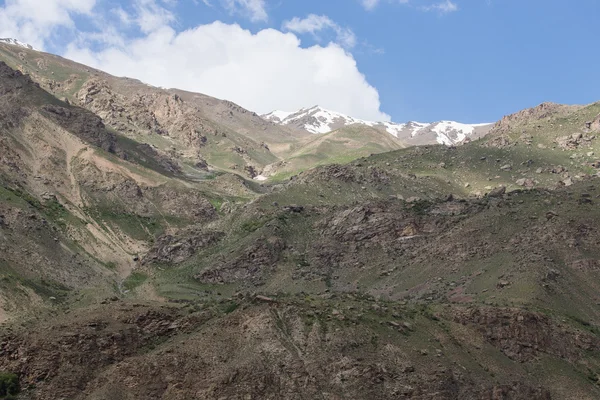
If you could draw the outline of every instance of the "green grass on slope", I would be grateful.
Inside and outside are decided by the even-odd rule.
[[[279,169],[277,173],[272,176],[270,180],[276,182],[286,179],[290,176],[317,166],[338,163],[348,163],[358,158],[399,149],[404,146],[393,136],[369,127],[353,125],[325,134],[315,135],[306,142],[285,159],[285,166]]]

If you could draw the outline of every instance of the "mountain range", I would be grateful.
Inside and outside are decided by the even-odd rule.
[[[377,129],[388,133],[399,139],[404,143],[411,145],[440,143],[438,144],[453,145],[460,144],[467,140],[476,139],[486,135],[491,127],[492,123],[472,124],[464,124],[452,121],[442,121],[434,123],[423,123],[412,121],[406,123],[378,122],[360,120],[319,106],[310,107],[294,112],[274,111],[261,117],[280,126],[286,126],[316,134],[323,134],[352,125],[360,125]]]
[[[600,103],[574,106],[546,103],[506,116],[490,126],[462,125],[454,122],[391,124],[365,122],[317,107],[294,113],[273,113],[262,117],[231,102],[196,93],[152,87],[134,79],[117,77],[57,56],[5,41],[0,44],[0,398],[47,400],[228,399],[286,399],[589,400],[600,398],[600,184]]]

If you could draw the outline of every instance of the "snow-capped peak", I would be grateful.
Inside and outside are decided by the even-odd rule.
[[[436,143],[450,145],[462,142],[473,135],[487,132],[485,127],[490,124],[464,124],[452,121],[442,121],[434,123],[424,123],[412,121],[406,123],[378,122],[362,120],[318,106],[303,108],[295,112],[274,111],[261,117],[275,124],[289,126],[316,134],[327,133],[349,125],[360,124],[382,130],[402,140],[421,144]]]
[[[473,135],[476,129],[476,128],[491,125],[489,124],[465,124],[452,121],[441,121],[431,125],[431,130],[437,134],[437,140],[439,144],[451,145],[457,143],[462,142],[467,138]]]
[[[319,106],[314,106],[309,108],[303,108],[296,112],[274,111],[263,116],[263,118],[277,124],[284,125],[291,125],[315,134],[322,133],[326,133],[341,127],[359,123],[368,124],[367,121],[364,121],[350,117],[341,113],[329,110]]]
[[[19,40],[11,38],[0,38],[0,43],[4,43],[13,45],[18,46],[32,50],[36,50],[35,49],[34,47],[30,45],[19,41]]]
[[[265,119],[275,123],[281,123],[287,119],[290,115],[295,114],[292,112],[288,112],[276,110],[268,114],[261,116]]]

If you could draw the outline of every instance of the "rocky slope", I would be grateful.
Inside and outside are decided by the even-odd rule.
[[[202,175],[207,168],[235,172],[247,176],[275,161],[305,134],[289,131],[266,122],[257,115],[229,102],[198,94],[169,89],[156,88],[132,79],[114,77],[103,72],[56,56],[13,45],[0,43],[0,59],[12,67],[30,75],[40,86],[60,99],[91,111],[100,117],[107,126],[140,143],[144,143],[179,160],[190,175]]]
[[[52,56],[0,43],[0,54],[31,73],[29,77],[0,62],[0,384],[19,381],[21,399],[278,399],[282,398],[363,399],[597,399],[600,395],[600,232],[598,171],[600,103],[582,107],[544,105],[504,118],[485,138],[458,146],[429,145],[406,148],[392,135],[372,127],[348,126],[327,134],[305,137],[286,131],[296,141],[286,150],[294,161],[340,148],[356,150],[351,157],[288,176],[284,183],[256,183],[236,169],[205,172],[230,154],[213,142],[220,133],[247,146],[235,151],[248,168],[286,160],[269,150],[252,151],[262,135],[277,127],[231,104],[193,94],[159,89],[102,74]],[[206,164],[188,152],[198,150]],[[202,126],[197,136],[191,127]]]
[[[599,238],[593,227],[599,217],[592,204],[580,206],[591,182],[587,182],[540,198],[540,192],[516,193],[478,200],[441,199],[427,203],[394,199],[335,206],[285,205],[285,193],[278,194],[281,206],[266,208],[275,194],[231,219],[239,221],[239,231],[231,221],[224,224],[234,229],[199,245],[197,255],[182,256],[177,235],[158,243],[163,255],[178,254],[174,259],[152,257],[146,263],[155,273],[154,281],[169,302],[160,303],[118,298],[35,325],[16,326],[2,334],[0,368],[18,374],[27,398],[48,399],[59,397],[88,399],[167,398],[327,398],[548,399],[592,399],[598,396],[597,378],[600,367],[600,337],[595,327],[598,323],[596,249]],[[386,182],[382,171],[362,175],[336,171],[338,182]],[[207,233],[187,231],[181,234],[207,238]]]
[[[155,234],[181,224],[207,222],[216,218],[216,211],[208,200],[217,195],[218,188],[208,198],[202,192],[202,187],[188,182],[176,162],[143,145],[131,142],[121,135],[107,128],[99,117],[91,112],[59,100],[42,89],[28,77],[0,62],[0,194],[0,271],[3,277],[0,304],[3,318],[38,307],[47,307],[76,289],[102,287],[99,292],[113,292],[111,286],[125,279],[134,267],[137,253],[146,251]]]
[[[360,157],[413,145],[436,143],[454,144],[485,135],[488,126],[475,126],[446,122],[431,124],[409,123],[405,124],[375,123],[357,120],[316,107],[289,117],[285,124],[273,123],[233,103],[208,96],[174,89],[155,88],[133,79],[114,77],[103,72],[53,55],[39,52],[12,41],[0,42],[0,59],[8,65],[29,75],[45,90],[62,100],[86,109],[100,117],[105,125],[167,158],[175,160],[183,172],[198,179],[224,172],[233,172],[248,178],[283,176],[326,163],[350,160]],[[337,127],[349,128],[353,130],[362,129],[362,135],[351,134],[352,138],[348,141],[348,130],[318,140],[333,146],[316,146],[310,131],[330,131]],[[299,125],[306,126],[316,124],[314,129],[296,129]]]
[[[380,131],[389,133],[397,138],[406,146],[411,145],[438,144],[453,145],[485,136],[493,124],[463,124],[452,121],[442,121],[434,123],[423,123],[411,121],[406,123],[376,122],[361,120],[317,106],[293,112],[274,111],[261,117],[266,120],[282,126],[289,126],[296,129],[316,134],[324,134],[347,126],[356,125],[375,128]]]

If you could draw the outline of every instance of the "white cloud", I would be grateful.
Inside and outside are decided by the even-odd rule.
[[[368,83],[358,69],[354,58],[341,47],[335,44],[302,48],[300,40],[293,33],[284,33],[274,29],[265,29],[254,34],[238,26],[215,22],[178,33],[166,24],[142,38],[128,42],[126,47],[110,46],[98,52],[80,44],[71,46],[65,56],[117,75],[133,77],[157,86],[174,87],[198,92],[233,101],[256,112],[265,113],[274,109],[293,110],[316,104],[360,118],[372,120],[389,120],[389,116],[381,112],[378,91]]]
[[[72,14],[89,14],[96,4],[96,0],[6,0],[0,10],[0,37],[14,37],[37,48],[43,49],[45,40],[52,35],[57,27],[74,27]]]
[[[318,104],[359,118],[373,120],[389,120],[389,116],[381,112],[378,92],[358,69],[355,59],[343,46],[351,47],[356,40],[352,31],[340,27],[326,17],[302,20],[297,19],[296,30],[315,34],[320,30],[329,29],[341,45],[333,43],[305,48],[295,34],[274,29],[265,29],[254,33],[243,29],[239,25],[216,22],[179,32],[174,29],[176,17],[167,7],[174,0],[135,0],[122,7],[99,7],[109,5],[102,0],[8,0],[0,8],[0,37],[14,37],[42,49],[56,39],[57,29],[71,29],[71,34],[61,36],[60,47],[67,36],[74,38],[68,46],[64,56],[104,70],[115,75],[132,77],[157,86],[180,88],[230,100],[259,113],[269,112],[275,109],[293,110]],[[268,19],[263,0],[217,0],[229,4],[231,12],[245,12],[248,17],[257,21]],[[88,14],[87,23],[94,27],[83,30],[76,29],[74,15]],[[139,28],[137,38],[129,37],[134,27]]]
[[[256,22],[266,22],[268,19],[268,14],[266,10],[266,4],[265,0],[221,0],[224,7],[231,13],[240,14],[248,17],[251,21]]]
[[[418,10],[425,11],[436,11],[440,13],[446,13],[453,12],[458,10],[458,6],[450,0],[445,0],[441,2],[435,4],[425,5],[419,5],[419,3],[423,4],[424,0],[387,0],[386,3],[397,4],[401,4],[406,5]],[[381,0],[360,0],[361,4],[366,10],[370,11],[377,7],[381,2]],[[489,4],[491,0],[486,0]],[[427,1],[430,3],[432,1]]]
[[[307,18],[301,19],[297,17],[283,23],[283,29],[289,31],[301,34],[309,33],[316,37],[318,32],[329,29],[333,30],[336,35],[336,41],[343,46],[350,49],[356,45],[356,37],[352,30],[348,28],[344,28],[340,26],[328,17],[324,15],[309,14]]]
[[[130,25],[132,22],[132,18],[123,8],[119,6],[110,10],[111,13],[118,18],[120,22],[124,25]]]
[[[425,11],[436,11],[442,14],[444,14],[457,11],[458,10],[458,6],[450,0],[445,0],[445,1],[429,6],[421,7]]]
[[[364,8],[368,10],[372,10],[373,9],[378,5],[379,1],[380,0],[361,0],[361,2]]]
[[[161,6],[154,0],[134,0],[134,6],[136,10],[136,16],[135,21],[143,33],[149,33],[175,20],[175,16],[168,10]]]

